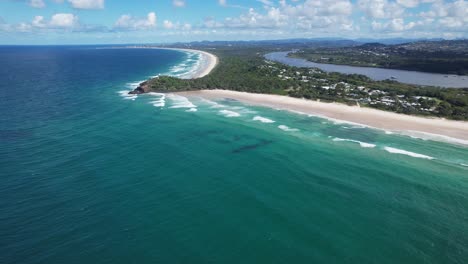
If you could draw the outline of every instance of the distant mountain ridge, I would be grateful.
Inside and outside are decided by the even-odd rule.
[[[453,51],[461,52],[468,49],[468,40],[464,39],[455,40],[433,39],[409,39],[403,38],[381,39],[357,39],[333,38],[296,38],[292,39],[262,40],[234,41],[206,41],[180,42],[168,44],[156,44],[154,45],[173,46],[181,46],[189,48],[213,48],[222,46],[231,47],[256,47],[276,49],[278,48],[285,49],[321,48],[336,48],[357,47],[373,49],[386,48],[401,48],[407,50],[415,51],[419,50],[424,51],[428,50],[454,52]]]

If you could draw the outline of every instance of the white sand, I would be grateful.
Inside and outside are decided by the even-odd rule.
[[[218,64],[218,60],[217,56],[207,52],[199,50],[182,48],[155,47],[151,46],[129,46],[125,48],[139,48],[154,49],[158,49],[175,50],[200,54],[201,58],[196,70],[195,68],[193,72],[189,76],[184,78],[193,79],[200,78],[205,76],[209,74],[216,66]]]
[[[204,51],[192,49],[176,48],[154,47],[156,49],[161,49],[176,50],[200,54],[201,58],[201,60],[199,64],[197,69],[195,69],[194,73],[188,78],[193,79],[194,79],[203,77],[207,75],[215,68],[218,63],[218,57],[210,53]]]
[[[352,106],[336,103],[326,103],[309,100],[276,95],[247,93],[225,90],[204,90],[200,91],[188,92],[183,93],[189,96],[197,96],[212,99],[231,98],[245,103],[298,112],[331,119],[360,124],[371,127],[404,134],[411,136],[459,144],[468,146],[468,122],[447,120],[439,118],[427,118],[400,114],[374,109],[364,107]]]

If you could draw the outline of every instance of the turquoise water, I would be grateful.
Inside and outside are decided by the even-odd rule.
[[[233,100],[210,101],[203,98],[153,94],[132,97],[124,94],[138,81],[160,73],[183,74],[195,60],[182,52],[154,50],[98,49],[87,47],[2,47],[0,57],[9,67],[0,68],[1,86],[0,123],[0,263],[466,263],[468,254],[468,148],[409,137],[294,113],[245,105]]]

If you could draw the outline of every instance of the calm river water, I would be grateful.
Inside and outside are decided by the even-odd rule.
[[[328,72],[338,72],[348,74],[360,74],[365,75],[375,80],[382,80],[394,78],[397,82],[419,85],[437,86],[447,88],[468,88],[468,76],[462,75],[450,75],[431,73],[412,71],[390,69],[367,67],[361,67],[341,65],[327,64],[317,63],[305,60],[306,59],[292,58],[287,56],[289,52],[275,52],[264,55],[269,60],[275,61],[292,66],[301,67],[313,67],[321,69]]]

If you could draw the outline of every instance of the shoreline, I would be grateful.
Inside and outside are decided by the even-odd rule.
[[[306,114],[339,122],[359,124],[368,127],[386,131],[388,133],[396,133],[418,138],[427,139],[449,143],[454,143],[458,145],[468,146],[468,122],[449,120],[438,118],[430,118],[400,114],[365,107],[351,106],[338,103],[327,103],[310,100],[278,95],[241,92],[226,90],[199,90],[201,91],[180,92],[179,94],[190,96],[196,96],[209,99],[234,99],[248,104],[266,107],[293,112]]]
[[[175,50],[185,52],[197,53],[201,56],[200,63],[195,70],[193,74],[192,73],[188,79],[194,79],[201,78],[207,75],[217,66],[219,61],[217,56],[211,53],[205,51],[192,49],[178,48],[163,48],[155,47],[158,49]]]
[[[129,46],[128,48],[135,48],[150,49],[173,50],[184,52],[193,53],[199,54],[201,57],[197,66],[191,74],[187,77],[181,79],[194,79],[201,78],[207,75],[218,65],[219,61],[218,57],[211,53],[205,51],[193,49],[181,48],[160,47],[142,46]]]

